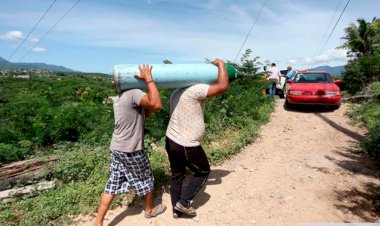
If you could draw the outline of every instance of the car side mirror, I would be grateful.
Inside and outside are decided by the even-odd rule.
[[[342,80],[336,80],[333,82],[337,85],[338,85],[342,84]]]

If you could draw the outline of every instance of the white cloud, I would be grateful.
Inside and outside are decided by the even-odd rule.
[[[295,59],[290,59],[286,62],[291,65],[296,65],[297,64],[299,60]]]
[[[168,57],[191,61],[202,59],[206,57],[219,57],[230,60],[234,59],[263,3],[251,3],[240,4],[236,3],[220,6],[220,0],[209,0],[193,6],[191,11],[187,11],[176,19],[169,15],[162,16],[155,11],[151,12],[141,13],[137,10],[127,9],[122,8],[118,9],[112,8],[112,14],[101,5],[94,4],[89,7],[91,14],[78,14],[74,11],[58,25],[55,30],[47,39],[53,39],[79,46],[109,48],[124,48],[136,50],[143,49],[151,51],[150,55],[163,53]],[[315,33],[316,26],[310,26],[310,24],[317,24],[323,18],[328,18],[329,12],[311,11],[309,7],[302,4],[290,7],[286,5],[285,12],[291,11],[292,17],[285,20],[283,14],[267,5],[242,50],[249,48],[253,50],[253,55],[261,56],[263,60],[269,59],[271,61],[287,63],[296,66],[296,63],[303,64],[302,58],[314,52],[313,43],[318,43],[319,35]],[[159,1],[147,0],[152,6],[163,2]],[[180,0],[184,4],[195,4],[187,1]],[[66,35],[57,35],[64,31]],[[272,32],[279,35],[268,35]],[[288,62],[287,58],[294,59]]]
[[[304,58],[304,64],[312,64],[313,63],[313,59],[309,57],[305,57],[307,58]]]
[[[112,15],[100,16],[104,14],[104,9],[98,13],[94,13],[99,17],[90,18],[85,16],[74,23],[70,17],[63,21],[59,29],[66,33],[75,34],[70,37],[65,37],[67,42],[69,40],[80,45],[96,47],[147,49],[157,52],[167,52],[173,55],[181,55],[185,57],[199,60],[210,56],[217,56],[230,59],[234,57],[244,37],[243,35],[237,35],[225,32],[225,26],[212,22],[202,21],[202,25],[207,24],[215,29],[203,30],[199,29],[201,22],[193,20],[183,21],[175,20],[164,18],[157,18],[146,15],[140,15],[133,12],[114,12]],[[67,24],[75,24],[75,26],[64,26]],[[248,29],[244,29],[244,36],[245,34]],[[118,21],[123,21],[122,26]]]
[[[9,31],[2,35],[0,35],[0,39],[13,41],[16,40],[20,40],[24,38],[24,37],[21,31]]]
[[[4,40],[13,41],[17,41],[25,39],[25,37],[21,31],[10,31],[3,34],[0,34],[0,39]],[[28,40],[29,41],[33,43],[35,43],[39,41],[40,40],[36,37],[29,37]]]
[[[32,48],[32,51],[35,52],[44,52],[47,50],[44,48],[40,47],[39,47]]]
[[[29,41],[35,43],[39,41],[39,39],[35,37],[32,37],[28,39]]]
[[[330,49],[321,54],[317,56],[312,58],[308,57],[304,58],[303,61],[304,65],[308,65],[315,66],[322,65],[331,64],[331,62],[347,62],[347,55],[346,57],[347,51],[343,49]]]

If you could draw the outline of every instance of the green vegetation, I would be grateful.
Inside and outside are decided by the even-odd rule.
[[[348,50],[347,55],[353,59],[348,63],[342,76],[345,84],[345,88],[349,94],[355,94],[361,91],[366,92],[366,88],[370,83],[380,80],[380,19],[373,18],[372,22],[368,22],[363,19],[358,19],[357,21],[358,25],[353,23],[345,29],[345,36],[343,37],[346,41],[343,45],[337,48],[343,48]]]
[[[245,53],[242,55],[240,64],[229,62],[228,63],[232,65],[238,69],[240,78],[241,77],[244,76],[254,76],[257,74],[256,73],[262,64],[259,62],[257,61],[261,58],[258,56],[257,56],[252,59],[251,58],[252,51],[251,49],[247,49]],[[269,64],[269,63],[270,62],[266,63]]]
[[[352,118],[355,123],[362,123],[368,128],[368,132],[362,145],[363,150],[372,156],[379,160],[380,160],[380,83],[379,82],[371,84],[371,88],[372,92],[376,95],[369,101],[361,105],[352,108],[347,114]]]
[[[368,102],[351,110],[348,115],[352,117],[355,122],[361,122],[368,128],[368,132],[362,145],[364,151],[378,159],[380,159],[380,88],[378,81],[380,81],[380,20],[375,18],[370,22],[368,22],[363,19],[358,19],[356,24],[352,23],[345,30],[346,35],[342,38],[347,41],[339,48],[349,49],[348,54],[352,59],[347,65],[343,74],[343,80],[346,93],[354,95],[358,93],[368,94],[372,93],[372,99]]]
[[[368,87],[372,82],[380,80],[380,51],[370,56],[363,56],[352,61],[346,66],[342,78],[343,78],[345,90],[350,94],[354,95],[359,93],[368,94]]]
[[[7,78],[0,78],[0,148],[0,164],[8,163],[14,161],[28,158],[45,148],[63,141],[69,141],[74,142],[91,140],[96,142],[103,138],[106,134],[112,132],[112,104],[102,104],[114,92],[111,88],[110,83],[110,76],[101,75],[83,74],[75,75],[69,74],[51,78],[41,77],[37,77],[30,80]]]
[[[52,78],[35,78],[27,80],[0,78],[0,110],[1,114],[0,129],[0,157],[3,164],[9,162],[39,156],[59,156],[59,161],[47,167],[44,179],[58,181],[58,186],[54,189],[42,191],[16,198],[14,202],[0,205],[0,225],[52,225],[67,224],[75,215],[95,212],[109,172],[109,144],[113,128],[113,119],[112,104],[107,100],[109,96],[115,95],[114,91],[110,89],[111,77],[103,75],[86,75],[71,73],[64,73]],[[260,93],[264,84],[259,77],[241,77],[232,83],[227,93],[221,96],[213,98],[206,102],[205,117],[207,130],[203,145],[212,164],[220,163],[254,140],[262,124],[266,123],[273,108],[272,102]],[[167,184],[169,175],[169,165],[164,147],[165,132],[169,117],[168,100],[172,90],[161,90],[160,92],[164,106],[162,111],[155,113],[146,122],[145,146],[148,151],[154,174],[157,188]],[[134,193],[117,197],[112,206],[126,205],[133,201]],[[248,64],[254,71],[257,63],[249,60],[251,51],[247,51],[240,65],[236,65],[240,71]]]

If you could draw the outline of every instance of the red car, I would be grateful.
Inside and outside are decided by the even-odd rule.
[[[335,109],[339,108],[341,104],[341,94],[340,89],[338,85],[343,81],[339,80],[334,81],[334,80],[328,72],[322,71],[298,71],[292,79],[287,81],[289,88],[287,92],[285,106],[289,107],[292,105],[315,105],[330,106]]]

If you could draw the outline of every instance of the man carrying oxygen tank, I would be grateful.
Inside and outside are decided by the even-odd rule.
[[[110,176],[100,200],[97,214],[94,225],[99,226],[103,225],[103,221],[115,195],[129,192],[131,188],[134,188],[138,196],[144,197],[145,209],[144,215],[147,218],[155,217],[166,210],[166,206],[162,204],[155,206],[153,205],[154,196],[153,192],[154,186],[154,178],[147,154],[144,148],[144,123],[145,117],[150,115],[151,112],[160,110],[162,106],[158,90],[152,77],[152,67],[149,65],[139,65],[140,74],[135,77],[145,82],[147,93],[139,89],[132,89],[120,92],[113,104],[115,120],[115,126],[110,146],[111,162],[111,171]]]
[[[171,174],[171,182],[170,187],[171,201],[173,209],[173,217],[177,218],[184,214],[192,216],[196,216],[196,211],[190,206],[190,202],[204,185],[210,173],[210,166],[204,150],[200,144],[205,132],[204,113],[204,107],[206,99],[210,97],[220,95],[228,90],[229,79],[225,63],[221,59],[216,59],[211,63],[218,67],[218,75],[215,83],[210,85],[206,84],[198,84],[183,88],[179,88],[174,91],[170,98],[170,119],[166,134],[166,148],[170,162]],[[194,173],[187,188],[182,189],[182,184],[185,176],[186,166]]]

